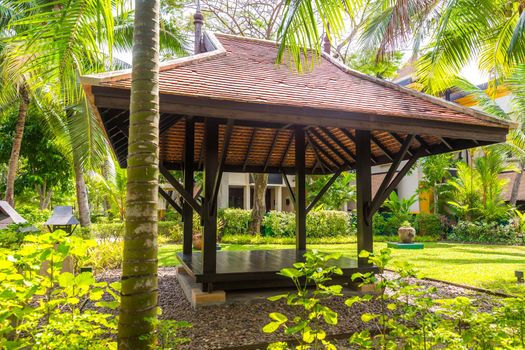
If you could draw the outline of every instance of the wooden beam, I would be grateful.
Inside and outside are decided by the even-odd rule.
[[[356,148],[356,188],[357,196],[356,200],[357,230],[357,243],[358,257],[362,251],[373,252],[373,240],[372,223],[369,219],[368,213],[370,209],[371,201],[371,148],[370,131],[366,130],[356,130],[356,136],[355,140]],[[358,258],[358,266],[369,266],[368,258]]]
[[[334,141],[354,162],[356,157],[354,153],[349,150],[345,145],[326,128],[322,127],[320,127],[320,128],[324,134]]]
[[[301,252],[306,250],[306,203],[305,154],[305,131],[302,127],[298,127],[294,130],[295,134],[295,155],[296,177],[295,183],[296,189],[296,200],[295,204],[296,218],[296,250]]]
[[[403,133],[424,134],[431,130],[434,136],[441,136],[453,138],[475,139],[480,141],[504,142],[509,127],[496,122],[491,126],[452,122],[440,120],[436,118],[430,119],[381,115],[374,113],[352,112],[344,110],[298,106],[274,105],[265,103],[214,99],[202,96],[187,96],[167,94],[161,94],[160,99],[161,113],[196,115],[207,117],[237,119],[281,123],[285,120],[296,125],[314,125],[352,129],[375,130],[384,130]],[[129,109],[130,91],[126,89],[121,89],[108,87],[92,86],[92,91],[98,108],[110,108]]]
[[[371,141],[379,148],[380,148],[383,153],[392,161],[394,160],[394,156],[388,149],[388,148],[383,145],[380,140],[376,138],[372,133],[371,135]]]
[[[268,153],[266,158],[264,167],[264,171],[266,171],[267,168],[272,154],[275,147],[277,138],[278,138],[279,134],[282,129],[277,129],[274,134],[272,142]]]
[[[282,155],[279,163],[279,167],[282,168],[283,164],[284,161],[288,153],[294,138],[294,133],[292,132],[290,136],[289,140],[285,149]]]
[[[331,170],[330,169],[326,163],[322,160],[320,155],[317,149],[314,145],[310,138],[309,138],[307,134],[306,135],[306,140],[307,144],[305,148],[305,153],[307,149],[307,145],[311,147],[313,152],[316,159],[316,163],[313,168],[314,172],[318,164],[321,169],[321,170],[324,174],[326,171],[325,169]]]
[[[386,199],[395,188],[400,182],[415,163],[416,161],[426,153],[426,149],[422,146],[405,164],[401,169],[396,176],[390,183],[386,189],[376,198],[374,198],[374,203],[369,212],[369,218],[372,218],[375,213],[380,207]]]
[[[356,137],[353,136],[352,133],[347,130],[343,128],[340,128],[340,129],[346,137],[348,137],[355,145],[356,143],[356,154],[357,152],[357,142]],[[377,163],[377,160],[375,156],[371,153],[370,154],[370,159],[373,165]],[[357,161],[357,153],[356,155],[356,163]],[[357,129],[356,132],[357,134]]]
[[[440,141],[450,150],[453,151],[454,149],[451,145],[450,143],[451,141],[443,137],[440,137]]]
[[[246,169],[248,163],[251,150],[253,146],[257,130],[258,129],[254,128],[253,129],[248,146],[243,164],[243,170]]]
[[[195,126],[195,121],[189,117],[186,119],[185,130],[184,161],[184,190],[193,197],[194,185],[194,144],[195,134],[194,130]],[[193,208],[187,201],[183,201],[183,212],[182,216],[183,222],[183,254],[188,255],[192,254],[193,226]]]
[[[401,146],[403,145],[405,140],[399,135],[397,133],[393,132],[390,133],[390,134]],[[412,156],[414,155],[412,153],[409,149],[407,152],[407,155]]]
[[[180,214],[182,215],[183,214],[183,210],[171,197],[165,190],[160,187],[159,188],[158,187],[159,193],[166,201],[168,203]]]
[[[306,133],[307,137],[323,156],[329,160],[334,166],[332,169],[338,169],[343,165],[325,150],[321,147],[316,146],[320,146],[316,141],[310,134],[311,134],[311,130],[307,130]]]
[[[342,170],[338,170],[327,182],[312,201],[308,206],[306,209],[306,214],[307,214],[314,208],[317,203],[331,186],[337,179],[340,175],[342,172]]]
[[[292,188],[290,183],[287,177],[287,175],[284,169],[282,168],[281,167],[281,172],[284,179],[286,185],[289,191],[293,201],[296,202],[296,197],[293,188]]]
[[[161,114],[159,125],[159,135],[162,136],[168,131],[171,130],[169,129],[184,117],[181,115],[177,115],[177,116],[169,114],[169,115],[165,114]]]
[[[217,232],[217,224],[216,211],[212,209],[217,205],[213,200],[214,190],[218,168],[218,153],[219,131],[219,121],[215,119],[210,118],[206,120],[204,136],[205,148],[204,177],[204,190],[203,213],[202,217],[203,221],[203,238],[202,261],[203,274],[216,274],[216,254]],[[207,285],[202,288],[211,291],[212,285]]]
[[[421,136],[417,135],[416,134],[416,139],[421,145],[423,149],[424,147],[424,152],[428,155],[432,154],[431,153],[430,151],[430,147],[429,145]]]
[[[212,202],[216,204],[221,181],[225,162],[230,142],[231,142],[233,129],[234,125],[234,120],[228,120],[224,137],[222,151],[220,160],[218,166],[215,183],[214,187],[213,192]],[[216,211],[216,205],[211,209]]]
[[[346,157],[340,154],[341,152],[336,149],[327,139],[313,128],[310,128],[309,131],[310,132],[321,142],[322,142],[324,146],[330,149],[333,153],[337,155],[337,157],[341,159],[346,167],[351,168],[351,164],[350,163],[346,158]]]
[[[163,164],[159,164],[159,171],[172,186],[177,190],[184,200],[188,202],[195,211],[202,215],[202,208],[194,199],[192,194],[188,193],[175,177],[171,174],[169,170],[165,168]]]
[[[410,146],[412,143],[415,137],[414,135],[408,135],[406,139],[403,142],[400,150],[396,156],[380,186],[377,191],[374,199],[371,205],[371,212],[375,212],[378,208],[378,200],[381,196],[390,183],[392,179],[396,173],[399,166],[404,159],[409,150]]]

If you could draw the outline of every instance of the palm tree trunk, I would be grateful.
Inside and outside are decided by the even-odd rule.
[[[265,213],[265,195],[267,186],[268,178],[268,174],[252,174],[254,181],[254,198],[249,229],[249,233],[253,235],[260,234],[260,229],[262,224],[262,220]]]
[[[517,173],[513,183],[510,199],[509,203],[513,206],[517,205],[516,204],[518,195],[523,173],[524,170],[525,172],[525,164],[521,164],[520,167],[521,172]]]
[[[76,193],[78,209],[80,225],[83,227],[89,227],[91,223],[90,218],[90,211],[88,197],[87,187],[84,178],[84,173],[83,168],[77,153],[73,149],[73,162],[75,177],[75,181]]]
[[[157,222],[159,142],[159,98],[158,83],[159,61],[159,0],[136,0],[133,45],[133,54],[129,136],[127,166],[128,175],[126,211],[126,225],[122,269],[122,283],[118,335],[120,349],[151,349],[156,341],[154,334],[155,327],[154,322],[157,316],[157,297],[158,291],[157,270],[158,266],[157,253]]]
[[[29,101],[29,94],[25,85],[21,85],[19,89],[20,101],[19,110],[14,139],[10,157],[8,169],[5,199],[10,205],[14,207],[14,186],[17,172],[19,156],[20,156],[21,144],[23,136]]]

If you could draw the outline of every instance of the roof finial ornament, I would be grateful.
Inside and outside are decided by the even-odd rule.
[[[200,0],[197,0],[196,5],[196,11],[194,15],[195,36],[194,41],[194,54],[197,54],[201,52],[202,34],[202,27],[204,20],[204,18],[201,12]]]

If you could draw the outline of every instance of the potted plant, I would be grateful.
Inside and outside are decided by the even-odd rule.
[[[414,240],[416,235],[416,231],[411,225],[409,221],[404,221],[401,225],[398,230],[398,235],[401,243],[413,243]]]

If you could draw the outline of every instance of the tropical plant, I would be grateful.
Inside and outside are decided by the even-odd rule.
[[[64,349],[78,348],[103,349],[116,349],[116,344],[112,335],[116,329],[116,316],[106,311],[118,307],[120,283],[96,282],[91,272],[83,272],[76,275],[70,272],[61,272],[65,261],[72,258],[78,265],[82,264],[87,249],[97,243],[72,236],[67,237],[65,232],[56,231],[36,236],[30,235],[25,237],[24,244],[14,251],[0,252],[0,347],[8,349],[33,348]],[[89,307],[90,303],[98,308]]]
[[[342,275],[342,270],[329,261],[339,259],[340,254],[322,254],[314,250],[304,255],[305,262],[296,262],[293,268],[282,269],[279,274],[292,280],[297,291],[270,297],[270,301],[286,300],[287,304],[300,311],[298,316],[293,315],[289,317],[281,313],[275,312],[269,314],[271,321],[263,327],[263,332],[272,333],[280,329],[284,329],[284,334],[292,336],[300,345],[295,349],[335,349],[334,345],[326,339],[327,333],[324,329],[325,326],[332,326],[338,324],[338,316],[336,312],[322,302],[326,299],[336,296],[341,296],[342,286],[338,285],[328,285],[334,275]],[[280,342],[270,345],[269,349],[290,349],[286,343]],[[309,288],[311,284],[313,289]]]
[[[420,183],[422,189],[431,191],[433,196],[432,207],[433,214],[438,214],[439,208],[439,201],[440,195],[443,190],[443,182],[451,176],[449,169],[453,164],[454,153],[446,153],[422,158],[420,162],[423,174],[423,178]]]
[[[355,173],[343,172],[339,176],[319,200],[316,209],[339,210],[347,203],[352,200],[355,200]],[[311,177],[311,181],[307,181],[307,200],[311,202],[317,195],[333,175],[316,175]]]
[[[133,60],[130,111],[130,123],[127,164],[128,170],[126,213],[126,228],[123,252],[121,305],[118,332],[120,349],[150,349],[156,342],[155,332],[157,313],[157,271],[158,267],[157,252],[157,223],[158,217],[157,206],[159,167],[159,90],[158,82],[159,68],[159,43],[160,29],[159,24],[160,0],[135,1],[135,18],[133,36]]]
[[[410,218],[411,214],[411,208],[417,201],[417,193],[408,198],[400,198],[396,192],[392,191],[387,200],[384,201],[383,207],[390,211],[393,215],[401,221],[399,222],[406,221],[411,221],[405,218]]]
[[[448,180],[447,183],[451,191],[453,200],[448,202],[455,210],[460,219],[471,221],[476,221],[478,220],[487,222],[500,220],[507,217],[510,213],[509,209],[501,195],[503,189],[508,181],[499,177],[500,173],[507,170],[514,169],[506,163],[505,154],[495,149],[491,149],[485,148],[483,151],[486,155],[477,157],[474,161],[474,165],[470,166],[465,163],[457,163],[457,172],[456,177]]]

